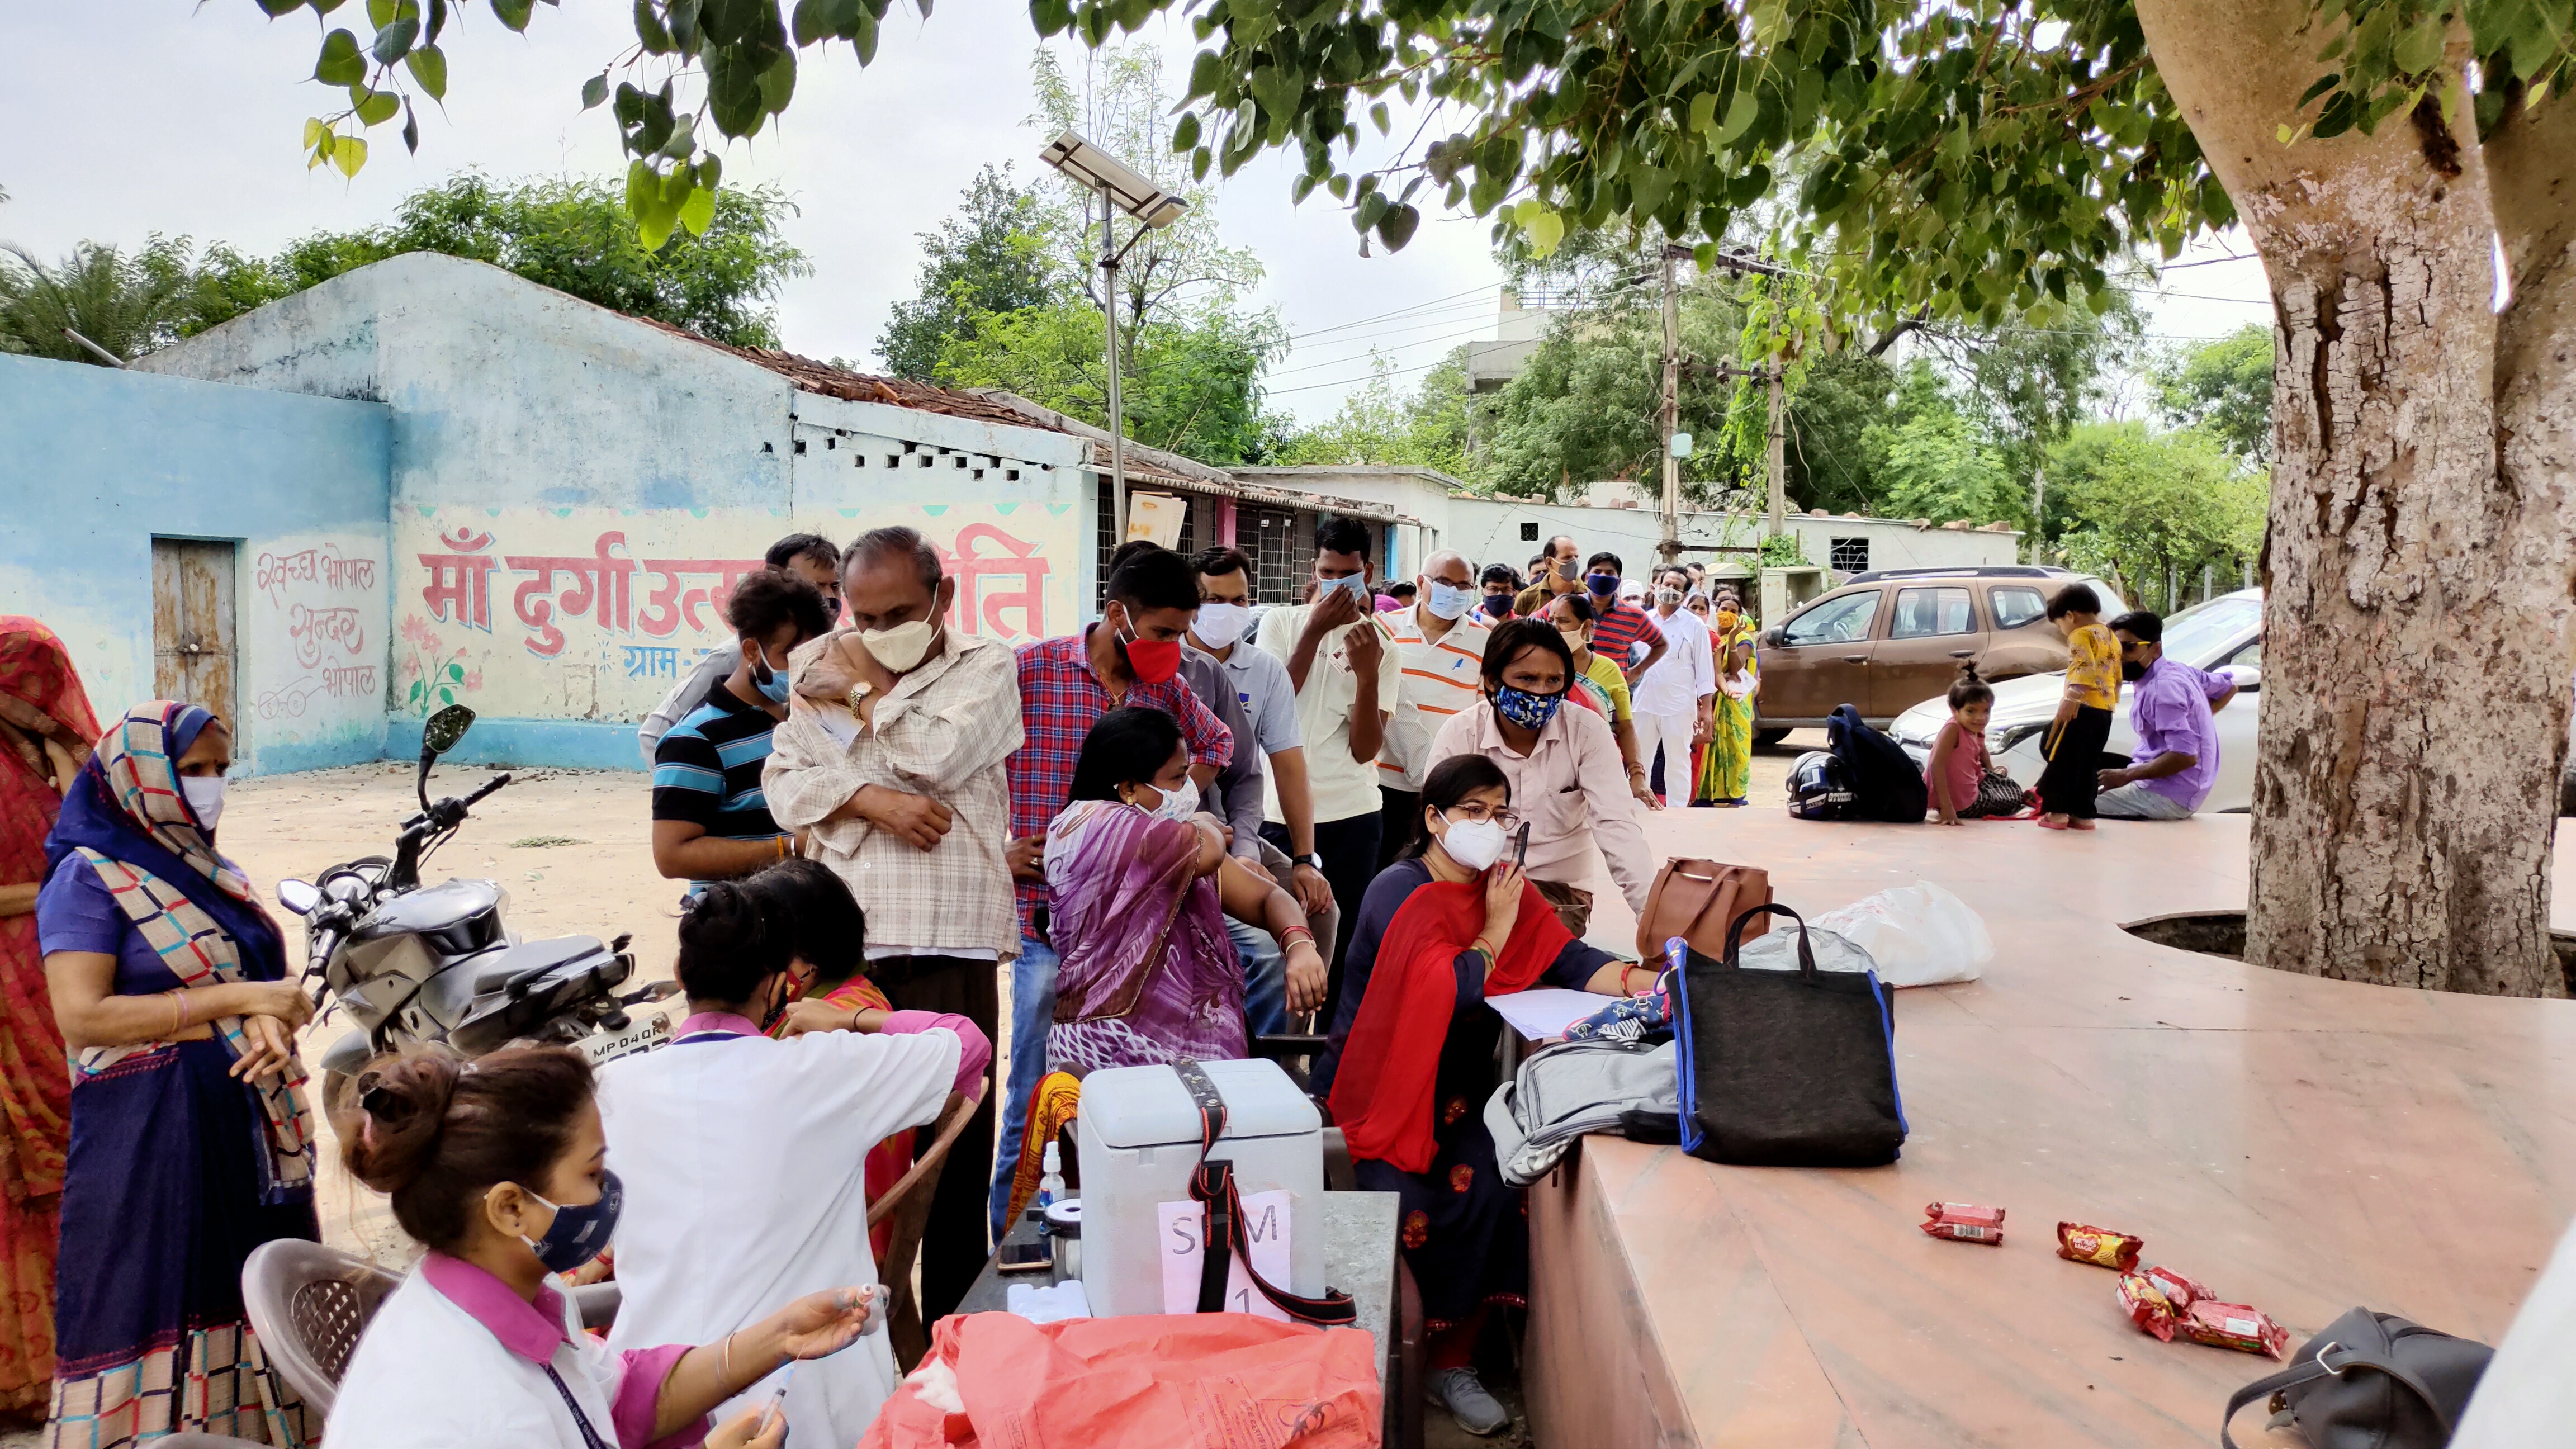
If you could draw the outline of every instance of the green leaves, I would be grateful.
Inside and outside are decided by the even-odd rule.
[[[608,78],[604,73],[587,79],[581,90],[581,110],[588,111],[604,103],[608,95]]]
[[[366,90],[361,87],[352,87],[352,96],[355,113],[362,125],[371,127],[391,119],[400,109],[400,98],[392,92]]]
[[[408,54],[420,31],[420,21],[415,17],[396,18],[378,30],[371,47],[371,53],[380,64],[391,66]]]
[[[405,63],[415,82],[434,100],[443,100],[447,90],[448,72],[446,57],[435,44],[421,46],[411,51],[405,58]]]
[[[348,29],[334,29],[325,36],[313,74],[315,80],[326,84],[344,87],[362,82],[365,75],[365,63],[361,56],[356,36]]]

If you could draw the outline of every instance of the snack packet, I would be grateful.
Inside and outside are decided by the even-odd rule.
[[[2057,1229],[2059,1241],[2058,1255],[2069,1260],[2100,1266],[2124,1273],[2136,1270],[2144,1239],[2098,1227],[2060,1222]]]
[[[2004,1209],[1974,1204],[1945,1202],[1929,1204],[1925,1210],[1927,1219],[1979,1225],[1999,1229],[2003,1226],[2006,1213]]]
[[[2178,1317],[2175,1306],[2148,1277],[2135,1273],[2124,1273],[2119,1280],[2116,1295],[2124,1312],[2139,1330],[2169,1343],[2175,1334]]]
[[[1977,1223],[1961,1222],[1937,1218],[1920,1225],[1925,1234],[1939,1238],[2001,1246],[2003,1241],[2002,1229]]]
[[[2257,1310],[2247,1306],[2202,1300],[2194,1302],[2177,1320],[2176,1331],[2191,1342],[2281,1358],[2286,1355],[2288,1332]]]
[[[2143,1274],[2170,1303],[2178,1313],[2189,1308],[2192,1304],[2213,1299],[2215,1295],[2204,1285],[2163,1266],[2151,1266],[2142,1270]]]

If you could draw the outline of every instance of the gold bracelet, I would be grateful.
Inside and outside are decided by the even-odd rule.
[[[733,1395],[730,1356],[735,1334],[728,1333],[722,1341],[720,1352],[719,1387],[728,1398]]]
[[[169,1032],[174,1037],[185,1029],[187,1009],[183,988],[173,990],[168,993],[174,1008],[174,1023]]]

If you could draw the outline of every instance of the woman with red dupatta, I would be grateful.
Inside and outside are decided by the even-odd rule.
[[[54,1367],[52,1316],[58,1211],[69,1132],[69,1077],[46,986],[33,913],[46,870],[44,843],[98,733],[97,721],[66,650],[57,636],[33,618],[0,614],[0,1417],[43,1417]]]
[[[1575,939],[1509,856],[1517,823],[1503,771],[1482,754],[1442,760],[1426,778],[1415,840],[1372,884],[1362,903],[1348,952],[1340,1009],[1310,1082],[1346,1135],[1361,1190],[1399,1194],[1401,1245],[1423,1295],[1430,1391],[1471,1434],[1499,1434],[1511,1420],[1478,1380],[1470,1359],[1488,1305],[1524,1305],[1528,1278],[1527,1229],[1517,1191],[1503,1183],[1482,1108],[1496,1086],[1495,1048],[1502,1023],[1487,998],[1543,986],[1616,994],[1652,987],[1654,975]]]

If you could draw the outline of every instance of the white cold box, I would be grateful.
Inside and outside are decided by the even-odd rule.
[[[1095,1070],[1082,1083],[1078,1133],[1082,1212],[1082,1276],[1092,1313],[1102,1317],[1163,1311],[1161,1250],[1156,1205],[1189,1199],[1190,1178],[1201,1157],[1202,1122],[1197,1107],[1172,1066],[1159,1065]],[[1200,1063],[1228,1109],[1225,1132],[1207,1157],[1230,1160],[1242,1196],[1283,1188],[1291,1193],[1290,1280],[1273,1285],[1310,1298],[1325,1292],[1321,1114],[1278,1065],[1266,1059]]]

